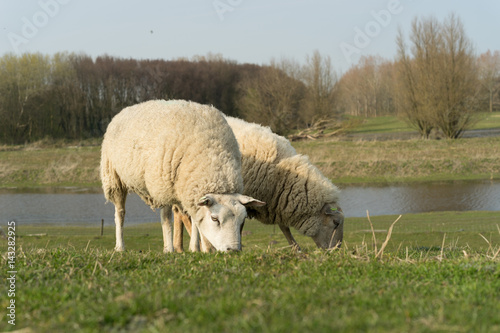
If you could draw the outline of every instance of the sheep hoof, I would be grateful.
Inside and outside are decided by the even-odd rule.
[[[163,251],[164,254],[166,254],[174,252],[175,251],[171,248],[164,248]]]

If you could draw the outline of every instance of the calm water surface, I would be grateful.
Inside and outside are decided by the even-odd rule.
[[[389,186],[350,186],[342,188],[342,192],[340,204],[347,217],[357,217],[366,216],[367,209],[371,216],[393,214],[400,214],[439,211],[457,211],[478,210],[499,211],[500,222],[500,182],[471,182],[437,183],[423,183]],[[85,224],[94,223],[100,225],[100,220],[104,219],[106,225],[114,225],[114,206],[110,203],[106,203],[103,195],[99,189],[91,189],[59,188],[32,190],[6,189],[0,190],[0,219],[1,223],[13,220],[20,223],[33,224],[41,223],[74,224]],[[126,224],[134,224],[148,222],[156,222],[160,221],[159,210],[154,211],[144,204],[136,194],[129,194],[126,205]]]

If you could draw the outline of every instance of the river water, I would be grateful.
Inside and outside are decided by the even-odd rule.
[[[500,182],[482,181],[469,182],[421,183],[379,186],[349,186],[342,188],[340,204],[347,217],[357,217],[366,216],[367,209],[371,216],[439,211],[457,211],[478,210],[499,211],[500,222]],[[21,189],[0,189],[0,224],[13,220],[19,223],[32,224],[48,223],[53,224],[100,224],[101,219],[105,219],[105,225],[113,225],[114,205],[106,202],[100,189],[54,188],[48,189],[25,190]],[[154,211],[144,204],[136,194],[129,194],[126,205],[126,224],[134,224],[160,221],[159,210]]]

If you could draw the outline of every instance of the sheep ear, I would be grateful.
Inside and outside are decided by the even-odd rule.
[[[214,203],[214,199],[208,196],[203,196],[198,202],[197,206],[207,206],[209,207],[213,205]]]
[[[262,201],[258,200],[248,196],[242,195],[240,195],[238,199],[239,202],[246,207],[260,207],[266,205],[266,203]]]

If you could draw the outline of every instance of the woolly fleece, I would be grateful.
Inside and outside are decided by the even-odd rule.
[[[102,145],[101,168],[101,177],[104,194],[107,200],[115,202],[123,191],[134,191],[152,208],[178,204],[192,216],[196,216],[196,204],[201,197],[208,193],[219,194],[242,193],[243,187],[241,172],[241,157],[236,139],[221,112],[213,107],[192,102],[155,100],[135,105],[124,109],[113,118],[107,129]]]
[[[249,216],[254,217],[264,224],[276,224],[289,227],[294,227],[300,232],[308,236],[314,236],[318,231],[322,222],[321,211],[325,204],[336,205],[339,199],[340,190],[316,168],[309,160],[307,156],[298,154],[287,139],[273,133],[269,128],[235,118],[226,117],[239,143],[242,156],[242,173],[245,184],[244,194],[261,199],[268,204],[263,207],[247,209]]]

